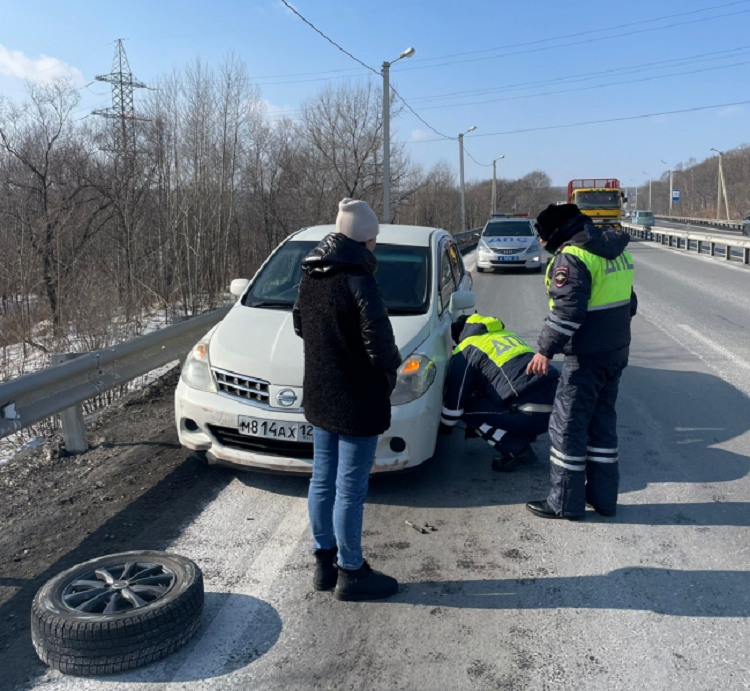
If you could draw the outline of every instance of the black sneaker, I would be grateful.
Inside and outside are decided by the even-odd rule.
[[[326,591],[331,590],[336,586],[338,578],[338,571],[335,564],[337,553],[337,547],[327,550],[316,550],[314,553],[316,564],[313,580],[313,586],[316,591]]]
[[[519,467],[531,465],[539,460],[531,445],[528,445],[514,456],[504,456],[493,459],[492,465],[492,469],[497,472],[511,472]]]
[[[365,560],[358,570],[348,570],[338,566],[339,574],[335,592],[335,596],[338,600],[347,601],[364,601],[384,599],[396,594],[398,590],[398,583],[396,579],[371,569]]]

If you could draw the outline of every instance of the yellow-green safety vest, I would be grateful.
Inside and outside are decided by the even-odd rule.
[[[588,303],[588,311],[608,309],[630,304],[633,280],[634,268],[631,255],[627,250],[614,260],[606,259],[579,247],[573,246],[565,246],[560,253],[569,254],[577,257],[585,264],[591,275],[592,280],[591,293]],[[548,292],[551,284],[554,261],[550,260],[545,279],[545,283],[549,297],[550,310],[554,309],[554,300]]]
[[[476,348],[485,354],[499,367],[521,354],[535,352],[523,340],[514,333],[505,329],[502,321],[493,317],[486,317],[475,314],[467,320],[466,324],[484,324],[487,328],[487,333],[469,337],[463,340],[453,351],[454,355],[459,353],[471,346]]]

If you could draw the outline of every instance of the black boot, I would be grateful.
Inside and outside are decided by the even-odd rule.
[[[492,465],[492,469],[497,472],[512,472],[518,467],[531,465],[539,460],[531,445],[529,444],[522,449],[518,454],[504,456],[493,459]]]
[[[383,599],[395,594],[398,590],[398,583],[396,579],[371,569],[365,560],[358,570],[347,570],[339,566],[339,577],[334,596],[339,600],[348,601],[362,601]]]
[[[560,513],[558,513],[548,504],[547,500],[541,500],[539,501],[531,501],[526,504],[526,508],[533,514],[541,518],[558,519],[565,519],[573,521],[579,520],[584,517],[564,516]]]
[[[327,591],[332,589],[336,586],[338,578],[338,572],[336,565],[337,547],[326,550],[316,550],[314,554],[316,565],[313,580],[313,586],[316,591]]]

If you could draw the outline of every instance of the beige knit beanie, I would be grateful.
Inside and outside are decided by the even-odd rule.
[[[371,208],[365,201],[345,198],[339,204],[339,209],[336,221],[336,231],[358,242],[367,242],[376,238],[379,233],[379,225],[377,217]]]

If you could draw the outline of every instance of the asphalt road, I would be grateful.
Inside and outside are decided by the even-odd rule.
[[[619,402],[622,481],[621,508],[615,520],[589,516],[585,522],[543,521],[525,512],[523,502],[546,496],[546,463],[505,477],[490,471],[491,450],[477,439],[465,443],[459,434],[441,440],[437,457],[420,475],[376,481],[371,488],[365,519],[364,552],[373,565],[398,577],[403,586],[397,597],[382,603],[346,604],[312,591],[304,480],[218,471],[215,494],[189,517],[169,549],[195,559],[206,573],[206,620],[195,642],[168,660],[122,676],[92,680],[72,679],[49,671],[25,687],[51,691],[245,689],[449,690],[468,689],[607,691],[641,689],[735,690],[750,686],[750,503],[750,271],[637,242],[633,247],[641,312],[634,322],[634,343]],[[541,275],[511,274],[475,276],[480,311],[497,315],[533,343],[546,309]],[[422,536],[403,524],[405,520],[435,524],[439,531]],[[547,437],[536,443],[540,457],[547,455]]]

